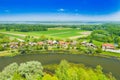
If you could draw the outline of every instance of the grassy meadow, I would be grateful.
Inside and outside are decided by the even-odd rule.
[[[7,34],[7,35],[19,38],[25,37],[26,36],[30,36],[39,37],[43,35],[47,37],[57,38],[62,39],[75,39],[81,37],[87,36],[92,32],[87,31],[88,33],[89,34],[84,34],[86,31],[81,30],[77,29],[67,28],[49,28],[48,31],[40,31],[26,32],[22,32],[12,31],[12,30],[8,32],[7,32],[3,30],[2,29],[1,33]]]

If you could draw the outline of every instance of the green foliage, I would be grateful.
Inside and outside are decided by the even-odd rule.
[[[98,65],[95,70],[94,70],[90,68],[76,67],[75,65],[74,67],[70,66],[68,62],[64,60],[62,61],[61,62],[59,66],[56,71],[56,76],[57,76],[59,80],[115,80],[115,78],[110,74],[109,73],[109,77],[104,74],[103,75],[102,68],[102,67]]]
[[[96,49],[96,53],[102,53],[102,48],[99,47]]]
[[[21,63],[18,69],[18,72],[21,76],[26,77],[30,75],[35,75],[40,74],[38,75],[43,75],[43,71],[42,73],[43,68],[40,62],[34,61],[30,61],[32,62]]]
[[[65,60],[61,61],[61,62],[56,71],[55,70],[56,74],[57,78],[58,76],[58,79],[63,80],[68,80],[67,70],[68,70],[70,66],[66,60]]]
[[[17,72],[18,68],[18,64],[17,63],[13,63],[11,64],[6,67],[5,68],[1,73],[0,76],[1,79],[4,80],[11,79],[13,75]]]
[[[43,68],[40,62],[36,61],[30,61],[32,62],[21,63],[20,66],[16,63],[13,63],[8,66],[0,73],[0,77],[1,79],[0,80],[9,80],[7,79],[14,80],[41,80],[41,78],[43,74]]]
[[[112,73],[110,73],[106,75],[102,72],[102,68],[99,64],[96,68],[96,69],[89,68],[80,66],[76,66],[72,64],[73,65],[69,64],[66,60],[63,60],[57,67],[56,71],[55,69],[55,74],[51,74],[45,73],[43,75],[43,68],[40,62],[36,61],[27,62],[25,63],[21,63],[20,66],[16,63],[13,63],[6,67],[0,74],[0,80],[116,80],[112,75]]]
[[[119,36],[115,36],[117,37],[114,37],[114,43],[118,43],[116,44],[120,43],[120,37]]]
[[[119,37],[120,35],[120,24],[104,24],[100,25],[96,25],[96,27],[94,26],[92,27],[92,31],[93,31],[90,37],[92,37],[89,39],[93,39],[101,42],[109,42],[109,43],[113,42],[118,44],[120,41]],[[89,25],[88,24],[88,26],[89,26]],[[97,28],[98,27],[100,28]]]
[[[0,29],[5,29],[7,31],[11,31],[11,30],[15,31],[24,32],[37,31],[46,31],[47,30],[47,26],[43,26],[43,24],[41,27],[41,25],[27,24],[0,24]]]
[[[0,51],[4,51],[4,49],[2,45],[0,43]]]
[[[43,78],[41,79],[44,80],[57,80],[59,79],[55,76],[52,76],[48,74],[45,74]]]
[[[103,42],[112,42],[112,40],[109,33],[107,31],[103,30],[96,30],[94,31],[93,31],[91,35],[91,39],[92,39]]]
[[[22,78],[20,74],[16,73],[15,72],[12,78],[12,80],[24,80],[26,79]]]
[[[0,33],[0,43],[3,43],[1,44],[6,43],[10,42],[10,38],[9,37],[5,35]]]

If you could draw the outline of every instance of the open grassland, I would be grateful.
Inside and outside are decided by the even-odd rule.
[[[71,39],[75,39],[81,37],[87,36],[90,35],[91,32],[89,31],[83,31],[78,29],[66,28],[49,28],[48,31],[42,31],[28,32],[22,32],[12,31],[8,32],[2,31],[0,32],[8,35],[9,33],[10,36],[15,35],[13,36],[17,37],[21,38],[19,37],[30,36],[39,37],[43,35],[49,37],[58,38],[62,39],[66,39],[70,38]]]

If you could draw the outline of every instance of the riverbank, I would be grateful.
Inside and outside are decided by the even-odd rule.
[[[106,58],[111,58],[112,57],[113,58],[120,59],[120,54],[118,53],[109,52],[103,51],[102,53],[96,54],[88,54],[82,53],[78,51],[74,50],[73,52],[73,50],[69,51],[65,50],[66,51],[62,50],[58,51],[59,50],[44,51],[41,51],[37,50],[35,51],[31,51],[25,54],[29,54],[27,55],[32,54],[57,54],[55,53],[60,54],[79,54],[92,56],[96,56]],[[12,51],[8,50],[9,51],[1,51],[0,53],[0,57],[12,57],[21,55],[25,55],[24,54],[20,54],[17,50]]]

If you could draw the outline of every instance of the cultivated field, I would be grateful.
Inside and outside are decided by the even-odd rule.
[[[49,37],[57,38],[64,39],[75,39],[80,37],[84,37],[90,35],[91,32],[89,31],[83,31],[78,29],[66,28],[49,28],[48,31],[43,31],[29,32],[18,32],[12,31],[8,32],[2,31],[0,32],[6,34],[10,36],[14,36],[17,37],[18,35],[18,37],[33,36],[37,38],[38,37],[42,36],[43,35]]]

